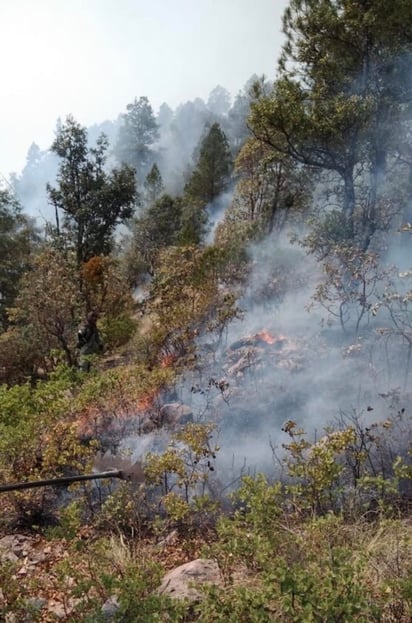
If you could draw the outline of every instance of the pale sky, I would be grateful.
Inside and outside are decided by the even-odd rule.
[[[30,144],[34,141],[43,149],[50,148],[57,119],[71,114],[84,126],[115,119],[135,97],[147,96],[155,112],[165,100],[173,109],[179,104],[197,97],[207,100],[210,91],[219,84],[227,89],[234,97],[253,73],[273,79],[282,39],[280,20],[288,0],[0,0],[0,46],[2,94],[0,100],[0,174],[7,177],[12,170],[19,173],[24,165]]]

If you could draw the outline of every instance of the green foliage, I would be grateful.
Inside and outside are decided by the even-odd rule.
[[[211,202],[223,192],[228,186],[232,166],[230,148],[226,137],[219,124],[214,123],[205,135],[201,142],[197,164],[185,188],[185,192],[192,201],[198,201],[203,207]]]
[[[65,578],[72,577],[71,583],[67,588],[67,597],[75,598],[79,604],[67,618],[68,623],[75,623],[79,621],[94,623],[107,620],[101,610],[101,606],[106,600],[115,596],[118,605],[112,621],[132,621],[138,623],[160,622],[166,620],[172,623],[184,623],[187,607],[185,603],[156,593],[161,577],[161,567],[157,562],[149,557],[143,548],[128,546],[123,539],[112,539],[101,539],[88,547],[87,556],[88,563],[87,568],[74,564],[79,560],[79,556],[73,547],[71,560],[61,563],[59,571],[60,581],[64,584]],[[82,552],[82,558],[86,553]]]
[[[358,564],[354,563],[352,553],[346,549],[334,548],[330,554],[329,563],[325,571],[323,564],[318,571],[318,575],[314,579],[309,568],[309,574],[295,575],[289,579],[290,584],[282,587],[284,592],[290,592],[290,602],[286,605],[293,611],[302,611],[302,620],[310,613],[309,620],[317,621],[319,618],[328,621],[344,621],[352,619],[360,621],[368,621],[379,611],[374,605],[373,597],[358,580],[362,567]],[[300,607],[293,604],[294,591],[300,593]],[[321,580],[320,591],[318,584]]]
[[[195,620],[198,623],[206,623],[211,620],[217,623],[236,623],[240,622],[257,623],[268,623],[276,621],[272,612],[268,599],[269,595],[260,590],[245,586],[227,590],[218,589],[215,587],[204,587],[205,599],[195,608],[197,616]]]
[[[158,256],[161,250],[169,246],[173,246],[179,242],[182,225],[181,221],[182,215],[182,201],[178,198],[174,198],[164,193],[162,196],[146,207],[132,225],[132,233],[126,258],[129,281],[133,284],[139,281],[141,274],[154,274]]]
[[[371,621],[378,615],[379,611],[374,602],[373,597],[367,589],[366,582],[362,582],[362,575],[363,567],[360,561],[354,561],[353,553],[349,549],[332,546],[329,551],[322,552],[323,556],[320,560],[311,554],[307,556],[305,570],[298,562],[292,566],[286,564],[277,578],[280,582],[281,600],[281,612],[285,621],[315,622],[319,620],[332,623],[342,621],[354,620],[365,623]],[[269,575],[266,580],[271,580]]]
[[[49,247],[36,257],[31,271],[23,275],[20,285],[19,295],[16,299],[14,308],[9,311],[10,320],[17,324],[19,332],[26,333],[28,326],[39,347],[39,352],[44,357],[48,357],[52,349],[60,349],[64,352],[68,366],[74,364],[74,352],[76,336],[76,328],[81,319],[82,300],[79,289],[79,280],[75,265],[72,261],[72,257],[64,255],[53,248]]]
[[[220,250],[225,259],[225,268],[222,274],[222,281],[229,287],[235,288],[244,283],[246,283],[249,275],[250,267],[249,245],[253,241],[260,238],[262,233],[258,222],[249,220],[247,214],[241,204],[235,199],[225,212],[223,219],[218,224],[215,231],[214,242],[215,247]]]
[[[22,383],[36,376],[40,368],[46,369],[45,350],[41,341],[34,328],[30,326],[9,327],[6,332],[0,334],[0,382],[10,386],[16,383]]]
[[[198,607],[199,621],[211,620],[216,621],[283,621],[301,623],[323,621],[333,622],[354,620],[366,622],[379,621],[380,612],[369,586],[366,571],[366,557],[352,547],[345,539],[342,521],[332,516],[296,525],[281,507],[280,489],[275,485],[269,487],[260,474],[256,479],[245,478],[239,500],[246,502],[245,507],[235,513],[231,520],[227,519],[218,523],[218,539],[211,549],[212,555],[216,555],[228,586],[222,589],[214,587],[204,590],[204,599]],[[242,575],[241,581],[235,580],[235,570],[237,576]]]
[[[343,245],[330,245],[328,253],[323,265],[324,273],[324,279],[316,288],[313,299],[328,311],[329,315],[328,321],[331,322],[332,318],[337,318],[344,332],[352,332],[357,335],[362,324],[369,321],[379,301],[382,290],[389,281],[391,271],[381,267],[378,255],[372,252],[364,252],[356,247]]]
[[[122,125],[120,128],[117,142],[115,148],[115,152],[119,161],[132,167],[136,170],[138,179],[141,182],[147,174],[152,160],[152,145],[158,139],[159,135],[158,125],[154,116],[152,107],[147,97],[143,96],[138,99],[136,98],[130,103],[126,107],[127,112],[122,115]]]
[[[51,149],[62,159],[57,178],[58,186],[54,188],[48,184],[47,189],[50,201],[57,211],[61,210],[63,214],[63,222],[56,221],[55,242],[59,248],[66,247],[75,251],[78,267],[93,256],[109,253],[113,247],[113,234],[116,226],[132,216],[136,195],[134,171],[130,167],[124,166],[108,174],[105,169],[108,146],[107,138],[103,134],[99,137],[95,148],[89,148],[87,144],[87,130],[79,125],[70,115],[59,129]]]
[[[77,499],[70,502],[59,511],[58,516],[58,525],[47,528],[45,532],[47,537],[51,540],[56,539],[74,539],[77,535],[82,525],[83,516],[81,501]]]
[[[154,426],[166,393],[181,370],[198,364],[197,338],[210,333],[217,344],[231,320],[238,316],[236,288],[245,283],[249,267],[248,245],[306,216],[313,187],[319,180],[333,206],[310,222],[311,231],[301,244],[323,263],[324,277],[313,299],[355,335],[371,316],[388,312],[392,325],[381,334],[399,337],[407,349],[406,388],[412,351],[409,272],[400,286],[397,274],[382,269],[379,256],[366,250],[374,233],[387,226],[396,208],[408,202],[404,189],[387,199],[387,163],[400,151],[401,175],[410,170],[409,135],[399,144],[399,134],[409,125],[410,80],[405,71],[411,56],[411,6],[407,0],[364,2],[291,0],[284,19],[285,41],[278,80],[270,94],[263,82],[256,87],[250,125],[254,136],[241,147],[238,139],[235,173],[238,177],[234,201],[216,232],[215,245],[203,246],[208,211],[232,181],[232,159],[228,140],[218,123],[207,127],[195,155],[196,163],[180,198],[165,194],[153,149],[159,130],[147,97],[128,104],[115,155],[129,165],[107,174],[108,141],[102,135],[93,149],[88,147],[86,130],[70,118],[59,129],[52,149],[61,159],[57,187],[47,189],[57,214],[52,247],[28,261],[32,232],[8,193],[0,195],[0,322],[14,324],[0,336],[0,375],[9,385],[0,387],[0,480],[6,482],[50,477],[89,470],[98,446],[115,450],[131,424],[141,433]],[[51,515],[60,522],[47,536],[73,541],[68,559],[61,564],[57,582],[67,590],[67,597],[80,600],[67,621],[102,621],[101,604],[115,594],[120,605],[113,621],[152,621],[336,623],[398,620],[411,614],[410,548],[405,540],[392,549],[391,565],[382,570],[386,538],[375,555],[372,551],[382,532],[382,518],[400,515],[405,509],[400,486],[410,484],[411,472],[407,425],[393,433],[399,418],[365,426],[355,415],[314,442],[291,420],[283,428],[289,439],[281,449],[282,480],[273,480],[270,475],[246,476],[232,498],[233,507],[216,522],[220,501],[210,496],[216,451],[213,426],[191,423],[176,431],[165,451],[146,456],[145,484],[137,488],[128,482],[103,484],[99,491],[71,489],[75,500],[57,513],[54,489],[14,493],[1,498],[4,524],[11,516],[33,530]],[[204,587],[202,600],[189,608],[156,593],[164,567],[198,549],[199,540],[208,541],[212,534],[215,541],[204,551],[219,562],[225,588]],[[108,349],[122,348],[116,369],[96,370],[82,379],[73,366],[77,323],[91,307],[103,312],[99,327]],[[144,181],[144,206],[134,223],[127,257],[127,283],[111,253],[116,225],[130,220],[136,198],[133,166]],[[273,250],[261,263],[270,279],[276,273],[276,301],[283,295],[294,261]],[[15,578],[16,570],[1,563],[0,578],[20,615],[24,607]],[[148,535],[169,533],[173,527],[181,543],[173,550],[142,546]],[[143,283],[148,272],[152,278],[138,323],[129,286]],[[217,88],[209,102],[216,110],[227,111],[227,95]],[[238,96],[236,114],[243,120],[250,98]],[[121,534],[122,538],[96,541],[96,534]],[[89,543],[82,530],[87,520],[94,537]],[[48,382],[34,382],[39,374],[48,375]],[[10,310],[7,319],[1,307],[6,300]],[[188,106],[201,119],[205,111]],[[233,129],[236,119],[232,116],[225,127]],[[8,603],[0,618],[11,611]],[[273,290],[264,293],[273,300]]]
[[[141,488],[136,488],[129,483],[121,483],[114,491],[110,493],[104,501],[95,518],[95,523],[97,527],[107,533],[124,534],[134,538],[144,538],[145,534],[151,530],[152,523],[154,512],[153,504],[150,504],[147,500],[146,492]]]
[[[219,448],[212,445],[213,425],[189,423],[174,435],[165,451],[160,454],[148,453],[145,459],[145,475],[148,484],[154,485],[160,489],[160,507],[164,509],[168,520],[174,522],[188,521],[192,524],[195,523],[194,517],[188,515],[207,513],[215,509],[204,496],[207,483],[210,472],[214,470],[214,459]]]
[[[188,247],[170,247],[160,254],[158,267],[150,288],[150,295],[146,310],[152,321],[152,356],[159,358],[170,355],[177,359],[190,356],[194,349],[194,338],[203,331],[216,331],[220,336],[230,320],[237,315],[235,296],[228,292],[224,292],[220,286],[220,277],[224,275],[226,258],[224,250],[214,247],[202,249],[190,246]]]
[[[102,317],[102,324],[107,328],[123,325],[126,333],[132,331],[133,322],[131,316],[133,311],[134,303],[129,286],[119,267],[119,262],[113,257],[94,256],[81,266],[80,272],[81,290],[79,297],[83,304],[86,312],[93,310],[99,310]]]
[[[0,357],[0,363],[3,355],[8,368],[4,369],[17,380],[26,373],[35,376],[37,366],[42,368],[44,373],[52,370],[61,357],[58,353],[62,353],[68,366],[75,366],[77,353],[78,328],[92,308],[100,311],[107,336],[106,346],[110,347],[123,344],[128,341],[133,334],[135,324],[131,317],[133,301],[129,288],[115,261],[109,257],[94,256],[81,266],[79,272],[73,254],[65,254],[49,246],[35,258],[31,272],[23,275],[14,308],[9,310],[9,318],[16,325],[0,338],[6,346]]]
[[[72,470],[77,473],[84,471],[96,451],[97,444],[92,442],[88,445],[82,444],[78,437],[76,428],[70,421],[70,414],[73,407],[73,392],[78,381],[75,374],[63,368],[55,373],[49,381],[40,383],[34,388],[26,384],[9,387],[0,386],[0,480],[5,483],[58,477]],[[6,495],[9,505],[14,511],[16,520],[29,526],[42,523],[55,511],[54,504],[56,493],[52,488],[42,488],[18,492],[11,492]]]
[[[400,27],[400,19],[410,23],[411,7],[405,0],[398,0],[389,4],[382,0],[371,3],[292,0],[284,14],[283,27],[285,39],[279,64],[279,78],[270,97],[258,93],[258,99],[252,106],[250,124],[254,134],[277,151],[283,152],[297,161],[320,169],[337,173],[341,181],[340,204],[354,236],[363,250],[367,249],[374,233],[383,226],[380,214],[385,188],[388,161],[395,153],[401,136],[406,102],[410,100],[411,82],[405,71],[412,53],[410,28]]]
[[[297,478],[297,483],[288,485],[287,489],[296,507],[303,511],[309,509],[313,512],[318,513],[324,512],[330,508],[336,510],[342,482],[341,477],[345,467],[337,458],[355,443],[356,433],[354,429],[350,427],[344,430],[329,433],[317,443],[311,444],[303,438],[303,431],[297,429],[293,422],[286,425],[285,429],[293,441],[283,446],[288,452],[291,457],[286,459],[289,475],[293,480]]]
[[[144,185],[145,191],[145,200],[148,205],[153,204],[164,192],[164,187],[161,174],[159,168],[155,162],[147,175],[145,181]]]
[[[331,428],[325,429],[325,435],[317,442],[309,442],[305,431],[299,428],[294,421],[288,421],[283,429],[292,440],[282,446],[288,453],[281,458],[287,470],[284,495],[285,501],[298,516],[305,516],[309,513],[316,516],[332,512],[352,520],[358,520],[362,517],[397,516],[403,506],[402,488],[408,483],[411,475],[407,466],[409,462],[409,450],[407,444],[400,441],[409,437],[409,425],[403,421],[403,411],[398,412],[385,421],[363,424],[361,415],[355,413],[347,416],[343,414],[337,431]]]
[[[0,385],[1,424],[5,426],[17,427],[27,416],[33,416],[36,411],[37,405],[32,389],[28,383],[9,387],[5,385]]]
[[[353,247],[352,229],[351,224],[348,220],[346,215],[340,211],[336,210],[332,210],[325,214],[324,218],[314,219],[309,222],[311,229],[310,233],[304,238],[303,246],[318,259],[323,261],[335,248],[344,247]]]
[[[0,560],[0,587],[7,587],[6,591],[2,591],[2,598],[0,601],[0,620],[7,621],[19,616],[19,621],[25,621],[27,616],[31,616],[30,620],[34,622],[39,620],[34,609],[30,607],[29,602],[22,590],[21,583],[17,575],[18,565],[3,559]]]
[[[236,515],[237,519],[241,522],[243,517],[246,523],[253,531],[264,532],[268,537],[273,533],[276,526],[282,513],[283,495],[281,482],[269,483],[266,476],[258,473],[256,477],[246,476],[242,479],[241,485],[233,495],[234,504],[240,508]]]
[[[180,239],[181,245],[200,244],[204,237],[208,220],[205,208],[214,201],[229,187],[232,169],[232,158],[228,141],[219,124],[215,122],[210,128],[206,126],[206,132],[200,144],[196,166],[190,176],[184,190],[182,217],[182,225]]]
[[[18,291],[18,284],[20,277],[30,266],[32,253],[38,242],[36,229],[30,219],[22,213],[21,206],[9,191],[0,188],[0,333],[8,327],[7,308],[12,306]]]
[[[92,375],[83,380],[81,389],[76,396],[76,402],[73,407],[80,410],[90,408],[100,412],[102,416],[111,413],[122,415],[126,412],[135,413],[135,405],[139,400],[152,399],[163,389],[173,383],[175,376],[174,371],[169,368],[156,368],[150,371],[146,366],[140,365],[121,366]]]
[[[88,541],[78,536],[85,512],[81,497],[59,513],[60,525],[48,531],[49,538],[71,538],[70,555],[52,575],[69,600],[80,599],[67,620],[100,621],[101,605],[115,594],[119,605],[113,620],[153,621],[158,616],[173,621],[280,621],[304,623],[359,621],[365,623],[382,621],[383,612],[410,612],[409,566],[403,566],[409,546],[406,538],[397,544],[399,564],[395,576],[392,569],[372,582],[370,568],[377,569],[382,552],[374,553],[368,544],[365,525],[344,522],[346,488],[353,482],[360,495],[374,496],[382,506],[382,514],[389,514],[391,501],[397,500],[399,480],[410,479],[409,457],[398,458],[391,474],[384,463],[386,451],[394,425],[386,422],[364,429],[359,421],[327,433],[319,442],[309,443],[292,420],[283,426],[291,441],[284,445],[289,482],[271,481],[266,475],[246,476],[233,496],[234,512],[216,519],[217,507],[206,494],[207,482],[217,448],[213,442],[214,428],[192,422],[176,432],[168,448],[161,454],[148,454],[146,466],[146,485],[136,489],[126,482],[115,488],[102,504],[93,524],[101,531],[132,536],[127,544],[123,537]],[[77,432],[62,416],[97,407],[116,413],[130,399],[130,414],[143,390],[149,393],[171,379],[169,370],[117,370],[90,376],[84,384],[72,369],[62,368],[34,389],[28,385],[0,389],[1,436],[0,451],[1,481],[58,475],[64,469],[83,471],[96,449],[79,445]],[[202,599],[189,610],[184,602],[175,602],[155,592],[163,572],[152,549],[146,551],[143,544],[149,532],[168,532],[175,526],[189,549],[191,539],[217,533],[204,552],[218,561],[225,587],[202,587]],[[40,524],[47,511],[53,510],[53,499],[39,491],[7,498],[26,525]],[[24,591],[10,585],[18,603],[24,604]],[[3,566],[0,571],[6,579],[13,571]],[[376,544],[379,530],[375,525],[371,537]],[[361,515],[366,507],[358,507]]]
[[[103,339],[106,348],[110,350],[120,347],[128,343],[132,338],[136,331],[137,327],[136,321],[124,314],[114,317],[105,317],[101,323],[101,327]]]
[[[207,231],[208,221],[208,215],[205,209],[205,205],[198,201],[197,201],[186,195],[182,201],[182,205],[181,226],[178,241],[181,246],[189,246],[200,245],[204,239]]]
[[[234,172],[239,178],[236,188],[236,200],[243,210],[243,218],[249,221],[256,222],[256,229],[264,234],[282,230],[288,222],[292,222],[302,216],[307,206],[310,194],[311,186],[308,173],[305,168],[297,164],[290,156],[271,148],[265,143],[254,138],[250,138],[243,146],[236,159]]]
[[[183,491],[184,497],[187,503],[196,490],[198,484],[203,484],[207,478],[206,466],[210,472],[217,448],[212,448],[210,442],[214,426],[201,424],[189,423],[172,437],[169,447],[161,454],[149,453],[146,458],[145,474],[149,482],[161,486],[163,494],[168,494],[174,487]]]

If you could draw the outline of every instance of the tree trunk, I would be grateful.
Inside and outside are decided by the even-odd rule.
[[[377,136],[374,142],[373,151],[371,159],[370,176],[370,184],[366,204],[363,209],[362,218],[361,247],[363,251],[367,251],[371,243],[372,238],[378,227],[378,216],[377,212],[380,189],[385,177],[386,167],[386,149],[379,146],[385,142]]]
[[[59,339],[61,345],[66,357],[67,365],[71,368],[74,364],[74,360],[72,352],[67,343],[64,337],[65,336],[60,336]]]
[[[355,206],[355,194],[353,174],[353,166],[346,169],[343,175],[344,189],[343,207],[343,211],[347,219],[352,237],[354,233],[354,225],[353,218]]]

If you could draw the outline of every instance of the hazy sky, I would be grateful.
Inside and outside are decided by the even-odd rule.
[[[72,114],[83,125],[87,126],[117,117],[135,97],[147,96],[156,112],[164,100],[173,108],[185,101],[200,97],[206,100],[211,90],[219,83],[235,96],[253,73],[273,78],[282,38],[280,19],[288,0],[0,0],[0,57],[2,61],[0,111],[0,174],[7,177],[11,171],[19,172],[24,165],[29,146],[33,141],[46,150],[52,142],[57,118]]]

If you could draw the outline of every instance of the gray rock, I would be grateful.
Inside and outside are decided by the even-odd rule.
[[[167,403],[161,407],[159,414],[160,425],[174,428],[178,426],[182,426],[190,422],[193,422],[193,413],[191,408],[187,405],[182,404],[178,402],[174,402],[172,403]]]
[[[198,559],[184,564],[167,573],[162,582],[158,590],[159,594],[164,594],[177,599],[189,599],[193,601],[199,600],[201,596],[198,587],[207,584],[222,585],[222,580],[219,568],[215,561],[208,559]]]
[[[26,601],[26,605],[27,611],[23,620],[26,623],[32,623],[38,620],[38,616],[41,611],[45,608],[47,604],[47,600],[43,598],[31,598]]]
[[[103,605],[101,609],[102,614],[106,617],[105,618],[109,619],[115,616],[119,608],[119,602],[117,596],[113,596],[109,597]]]

